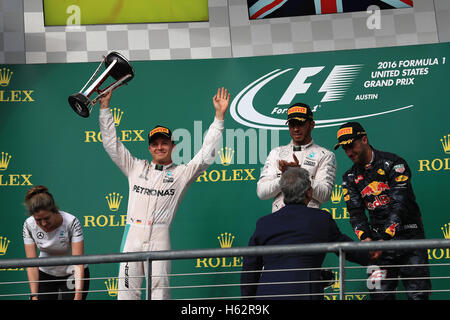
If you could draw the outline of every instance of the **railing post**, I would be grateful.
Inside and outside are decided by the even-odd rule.
[[[340,292],[339,294],[340,300],[345,300],[345,252],[344,252],[341,247],[339,250],[339,270],[340,278],[339,276]]]
[[[147,270],[146,279],[146,300],[151,300],[152,282],[152,261],[149,259],[147,259],[146,262],[146,267],[145,269]]]

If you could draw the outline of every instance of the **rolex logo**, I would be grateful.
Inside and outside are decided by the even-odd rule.
[[[226,233],[223,233],[219,236],[217,237],[221,248],[229,248],[231,247],[235,237],[230,233],[224,232]]]
[[[234,150],[230,149],[232,148],[225,147],[218,151],[219,156],[222,164],[225,166],[227,166],[231,164],[234,154]]]
[[[0,102],[31,102],[35,101],[32,95],[35,90],[19,90],[16,89],[12,90],[0,90]],[[5,67],[0,69],[0,87],[7,87],[10,83],[13,73],[10,69]]]
[[[445,239],[450,239],[450,223],[446,224],[445,223],[443,227],[441,227],[441,229],[442,231]]]
[[[111,111],[113,115],[115,126],[119,126],[124,112],[117,108],[113,108]]]
[[[332,203],[336,203],[335,204],[340,202],[343,194],[342,187],[341,185],[335,185],[335,187],[333,191],[332,190],[331,199]]]
[[[5,152],[1,152],[0,163],[0,171],[3,171],[7,169],[12,156]]]
[[[197,258],[195,268],[216,268],[220,267],[224,268],[237,267],[242,267],[243,263],[243,257],[218,257],[214,258]],[[231,233],[226,232],[221,234],[217,238],[219,242],[221,248],[231,248],[232,245],[235,238]]]
[[[119,207],[123,197],[119,193],[113,192],[112,194],[110,193],[105,197],[107,201],[109,208],[112,211],[118,211]]]
[[[0,256],[1,256],[5,255],[10,242],[11,241],[6,239],[8,238],[1,236],[0,237]]]
[[[442,171],[441,170],[445,171],[450,170],[450,157],[443,158],[439,157],[434,159],[424,159],[418,160],[419,164],[419,167],[418,172]],[[450,134],[448,134],[443,136],[440,140],[443,150],[445,154],[450,154]]]
[[[428,259],[431,260],[442,260],[440,259],[450,260],[450,248],[436,248],[434,249],[427,249],[428,253]],[[445,224],[441,227],[441,228],[443,235],[445,239],[450,239],[450,222]]]
[[[32,186],[33,184],[31,180],[32,174],[19,174],[15,173],[11,174],[6,174],[0,173],[0,187],[11,186],[13,187],[18,186]],[[12,156],[6,152],[1,152],[0,159],[0,171],[4,171],[8,169]]]
[[[442,144],[444,151],[446,154],[450,154],[450,134],[446,135],[448,136],[443,136],[442,140],[441,138],[440,140]]]
[[[336,272],[332,272],[335,274],[335,278],[333,284],[331,286],[332,290],[335,291],[339,291],[340,289],[340,285],[339,278],[337,270]]]
[[[107,289],[108,295],[112,297],[116,297],[118,294],[118,279],[116,278],[108,278],[106,282],[105,280],[105,284]]]
[[[13,74],[14,73],[9,70],[11,69],[4,68],[2,69],[0,69],[0,86],[4,87],[8,86],[10,81]]]

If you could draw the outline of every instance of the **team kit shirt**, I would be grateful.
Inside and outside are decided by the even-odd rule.
[[[151,161],[135,158],[117,137],[112,115],[109,109],[100,109],[100,125],[103,138],[103,145],[107,153],[128,179],[129,185],[129,197],[127,213],[127,225],[132,225],[151,228],[156,225],[169,226],[174,218],[175,213],[189,186],[207,167],[212,164],[217,154],[224,126],[223,120],[214,119],[208,130],[201,149],[188,164],[177,165],[173,163],[166,165],[156,165]]]
[[[300,166],[308,171],[311,179],[312,194],[312,198],[307,207],[319,208],[324,203],[330,199],[335,179],[337,167],[336,161],[334,153],[316,144],[312,140],[308,145],[295,146],[292,141],[287,145],[275,148],[269,153],[257,184],[257,194],[260,199],[265,200],[274,198],[272,206],[272,213],[284,207],[284,198],[279,183],[281,176],[281,172],[278,167],[279,160],[285,160],[290,162],[294,161],[293,154],[297,157]]]
[[[40,252],[39,257],[70,256],[72,255],[72,242],[79,242],[84,240],[83,230],[79,221],[75,216],[63,211],[59,211],[63,219],[61,226],[50,232],[46,232],[38,226],[33,216],[31,216],[25,220],[23,227],[23,236],[24,244],[36,244],[36,245]],[[41,271],[56,277],[64,277],[73,273],[73,266],[43,266],[39,268]]]
[[[393,238],[397,239],[424,238],[423,226],[420,209],[416,201],[411,182],[411,170],[404,159],[392,153],[373,149],[373,159],[368,166],[353,165],[343,176],[343,192],[350,218],[350,222],[356,234],[361,241],[368,237],[374,240],[389,240]],[[366,209],[369,214],[369,220],[366,215]]]

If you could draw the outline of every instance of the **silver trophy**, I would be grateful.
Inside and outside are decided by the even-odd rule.
[[[68,101],[74,111],[81,116],[87,118],[90,114],[94,105],[98,102],[100,98],[111,91],[116,89],[122,85],[128,83],[134,76],[134,72],[133,68],[126,58],[122,55],[116,52],[110,52],[100,63],[100,64],[94,73],[82,89],[77,93],[69,96]],[[104,89],[100,89],[101,86],[109,76],[117,80]],[[93,80],[97,75],[103,64],[105,64],[105,70],[94,82]],[[90,96],[95,92],[98,94],[95,98],[91,99]]]

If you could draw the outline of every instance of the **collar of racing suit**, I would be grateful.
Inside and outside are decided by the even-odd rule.
[[[172,167],[173,165],[174,167],[174,163],[173,162],[167,165],[164,165],[156,164],[152,162],[150,162],[150,164],[151,168],[156,170],[163,171]]]
[[[371,159],[369,163],[365,165],[359,165],[365,170],[367,170],[371,168],[374,164],[378,157],[378,151],[375,149],[370,145],[369,145],[372,152],[372,156]]]
[[[289,145],[292,146],[293,151],[303,151],[305,150],[314,144],[314,142],[312,138],[311,142],[305,145],[302,145],[298,146],[293,143],[293,140],[290,141]]]
[[[371,152],[372,150],[371,154],[372,156],[370,162],[368,164],[364,165],[364,167],[366,170],[372,167],[373,162],[374,164],[375,158],[375,151],[373,147],[371,146],[370,145]]]

